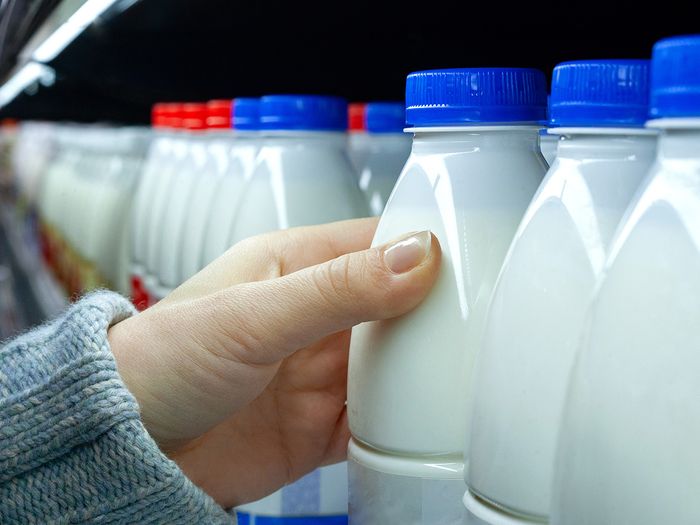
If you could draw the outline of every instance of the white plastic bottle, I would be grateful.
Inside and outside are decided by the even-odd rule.
[[[603,278],[596,292],[569,387],[557,453],[552,504],[551,524],[582,524],[689,525],[698,523],[700,512],[700,412],[697,405],[700,398],[700,169],[700,35],[664,39],[654,46],[651,70],[650,127],[660,131],[656,159],[645,184],[613,242]]]
[[[358,173],[364,163],[367,156],[369,140],[366,133],[366,103],[362,102],[354,102],[348,104],[348,155],[352,164]]]
[[[134,197],[152,135],[151,129],[139,127],[125,127],[117,129],[107,168],[106,193],[100,216],[99,244],[96,264],[99,272],[111,288],[125,295],[130,294],[129,261],[131,257],[130,228],[130,216],[135,205]]]
[[[358,173],[359,186],[365,195],[371,215],[381,215],[387,201],[410,152],[411,146],[411,135],[403,132],[405,124],[405,104],[401,102],[372,102],[362,105],[361,122],[363,129],[357,129],[357,124],[350,127],[349,144],[349,152]],[[353,118],[353,111],[349,116]]]
[[[87,240],[83,234],[89,226],[88,218],[94,214],[96,204],[92,195],[99,186],[98,180],[103,172],[101,164],[102,158],[99,146],[100,136],[104,131],[99,125],[76,125],[72,131],[73,138],[71,146],[75,151],[76,159],[66,177],[59,187],[60,201],[58,208],[60,212],[57,224],[60,241],[58,268],[69,296],[74,298],[89,287],[90,283],[96,283],[95,269],[87,264]]]
[[[346,152],[347,105],[344,100],[336,97],[309,95],[273,95],[260,98],[260,125],[263,135],[255,167],[243,193],[233,227],[232,244],[247,237],[273,230],[367,216],[367,209]],[[306,523],[340,525],[347,520],[347,471],[344,463],[318,469],[261,501],[237,508],[240,522],[244,523],[265,517],[275,523]]]
[[[173,279],[174,287],[191,278],[201,267],[203,245],[212,205],[219,191],[222,180],[229,168],[230,152],[234,139],[231,124],[232,100],[212,100],[207,103],[206,132],[205,136],[203,164],[199,166],[198,173],[194,173],[195,178],[194,185],[187,201],[183,219],[182,236],[176,248],[179,252],[177,265],[178,275]]]
[[[149,305],[149,298],[144,284],[149,226],[149,219],[158,190],[161,172],[169,161],[173,138],[172,119],[180,109],[176,104],[157,103],[152,108],[151,118],[152,140],[143,165],[132,208],[130,222],[130,275],[131,299],[137,309],[143,310]]]
[[[492,525],[538,523],[548,519],[556,444],[568,379],[588,303],[601,272],[616,228],[654,160],[657,133],[643,128],[648,114],[648,60],[588,60],[560,63],[553,71],[549,134],[560,137],[558,155],[522,220],[502,267],[487,314],[484,333],[475,371],[471,435],[465,454],[468,463],[466,511]]]
[[[408,75],[406,89],[406,119],[414,134],[412,151],[378,225],[373,244],[378,245],[411,231],[431,230],[442,246],[442,270],[430,294],[415,310],[395,320],[366,323],[353,328],[350,354],[348,388],[348,412],[352,438],[349,450],[350,488],[350,522],[357,525],[396,523],[427,524],[461,523],[464,512],[463,449],[468,426],[465,416],[474,359],[488,299],[508,247],[525,210],[547,169],[538,147],[538,131],[545,117],[546,80],[539,70],[515,68],[472,68],[423,71]]]
[[[202,193],[207,193],[210,185],[208,180],[203,187],[200,183],[208,175],[205,171],[207,163],[208,143],[212,137],[207,131],[207,118],[208,112],[206,103],[183,103],[183,126],[188,132],[186,153],[179,166],[174,170],[168,202],[163,218],[159,238],[155,241],[160,243],[157,267],[157,283],[152,290],[155,301],[162,299],[180,284],[181,246],[186,227],[191,217],[188,212],[191,208],[190,204],[195,200],[195,207],[202,207]],[[197,188],[204,188],[205,192],[200,192]]]
[[[357,186],[353,169],[346,153],[346,102],[336,97],[309,95],[271,95],[260,98],[260,124],[262,135],[253,173],[244,190],[234,224],[230,244],[254,235],[275,230],[367,216],[367,209],[362,194]]]
[[[73,293],[82,293],[106,285],[104,277],[98,270],[97,265],[101,241],[100,230],[114,194],[114,184],[112,184],[109,161],[113,148],[118,147],[117,130],[112,127],[90,125],[81,127],[80,131],[83,150],[82,158],[77,167],[77,173],[72,183],[74,190],[72,202],[68,202],[65,230],[65,236],[68,241],[71,257],[70,265],[76,277]]]
[[[72,178],[75,167],[80,158],[80,153],[76,145],[77,141],[77,134],[74,127],[66,125],[59,125],[56,130],[57,146],[56,154],[53,160],[47,167],[47,171],[41,182],[38,197],[38,207],[42,252],[44,260],[49,269],[54,273],[61,283],[65,284],[60,273],[61,249],[62,242],[59,225],[63,219],[64,211],[62,205],[66,202],[66,197],[73,188],[68,182]]]
[[[146,255],[144,273],[144,291],[150,306],[159,300],[161,291],[158,282],[158,274],[162,241],[166,224],[166,214],[172,203],[172,197],[175,192],[176,185],[176,175],[181,169],[189,148],[190,133],[184,127],[184,104],[174,104],[167,117],[167,121],[173,133],[170,139],[169,152],[157,171],[157,178],[150,207],[146,219],[147,228],[144,243],[146,250]]]
[[[227,168],[223,175],[211,204],[202,241],[202,252],[199,266],[202,268],[224,253],[229,248],[233,224],[245,184],[252,174],[255,160],[259,147],[259,99],[239,97],[233,100],[231,121],[233,140],[228,151]]]

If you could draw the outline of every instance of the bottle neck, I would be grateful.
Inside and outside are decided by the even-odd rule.
[[[662,129],[658,140],[657,151],[657,155],[660,160],[691,160],[700,161],[700,127],[693,129]]]
[[[644,130],[631,129],[627,131],[620,129],[618,133],[597,134],[584,131],[577,133],[573,131],[562,136],[558,144],[557,155],[558,160],[570,159],[579,161],[601,159],[614,159],[635,158],[640,156],[649,155],[653,153],[657,137],[655,133]]]
[[[279,131],[263,131],[261,137],[266,145],[295,145],[326,146],[344,148],[347,143],[347,134],[343,132],[311,131],[289,130],[290,131],[281,130]]]
[[[530,150],[534,152],[539,152],[539,146],[538,127],[512,126],[492,126],[494,127],[469,129],[463,128],[453,131],[436,131],[428,130],[424,131],[419,128],[413,130],[414,134],[412,152],[416,154],[427,153],[452,153],[482,151]]]

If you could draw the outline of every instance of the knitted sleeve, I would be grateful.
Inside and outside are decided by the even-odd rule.
[[[67,310],[63,316],[0,347],[0,524],[51,524],[55,523],[146,524],[232,524],[235,520],[198,488],[161,452],[140,421],[138,404],[121,380],[107,341],[107,328],[134,313],[131,305],[120,295],[99,291],[86,297]]]

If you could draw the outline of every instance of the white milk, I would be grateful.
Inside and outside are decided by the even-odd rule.
[[[441,273],[430,294],[418,308],[396,320],[363,324],[353,329],[351,349],[348,392],[350,425],[354,438],[369,445],[381,463],[385,451],[417,458],[443,456],[443,462],[461,463],[467,420],[455,414],[465,414],[469,381],[487,302],[503,258],[517,226],[546,169],[537,147],[537,128],[502,126],[430,133],[417,130],[411,155],[377,229],[372,245],[380,245],[410,231],[431,230],[441,242],[443,257]],[[451,477],[463,493],[462,479]],[[439,350],[439,354],[426,353],[426,349]],[[459,497],[454,505],[461,507]]]
[[[211,203],[202,240],[200,267],[204,267],[225,252],[229,247],[233,224],[244,187],[252,172],[259,147],[258,133],[259,121],[259,100],[250,98],[238,98],[233,100],[233,114],[232,123],[234,134],[226,161],[227,168],[223,174]]]
[[[189,148],[189,135],[182,127],[181,118],[174,118],[169,121],[174,132],[170,139],[170,153],[160,167],[155,185],[155,189],[150,211],[147,215],[147,228],[145,241],[146,251],[146,258],[144,272],[144,287],[149,299],[149,305],[160,300],[158,284],[158,269],[166,214],[171,204],[171,196],[174,192],[176,175],[180,170]]]
[[[595,284],[602,270],[609,245],[620,219],[652,162],[655,149],[655,135],[641,130],[570,129],[570,134],[564,129],[557,159],[523,219],[504,264],[490,307],[475,379],[468,480],[469,489],[481,497],[513,512],[542,518],[549,514],[550,491],[557,433],[569,375],[586,309]]]
[[[353,452],[351,486],[351,524],[370,525],[393,522],[395,509],[402,509],[401,523],[462,523],[463,447],[468,426],[466,418],[469,385],[486,306],[505,253],[526,208],[545,173],[546,164],[539,151],[536,120],[543,118],[546,97],[544,75],[532,70],[490,69],[444,70],[413,73],[407,78],[407,121],[415,126],[412,150],[375,232],[373,246],[381,245],[412,231],[430,230],[439,239],[442,250],[442,268],[433,289],[416,309],[394,320],[365,323],[353,328],[349,362],[348,409],[353,451],[362,450],[361,459]],[[482,118],[499,120],[502,124],[481,123]],[[519,106],[513,113],[499,105]]]
[[[345,135],[337,132],[297,131],[291,132],[267,132],[262,140],[253,172],[243,191],[231,235],[229,245],[251,236],[279,229],[323,223],[366,216],[367,210],[364,199],[355,182],[354,173],[345,153]]]
[[[56,158],[48,167],[39,190],[38,205],[44,249],[44,253],[47,263],[64,285],[61,273],[62,247],[64,243],[61,232],[65,230],[65,221],[68,210],[67,204],[76,190],[76,185],[70,183],[75,175],[76,168],[81,159],[82,153],[78,146],[78,130],[73,126],[61,126],[58,132],[58,142]]]
[[[78,176],[74,182],[80,193],[78,199],[71,204],[70,222],[67,228],[67,236],[75,257],[71,264],[78,269],[80,291],[87,291],[106,284],[103,275],[98,274],[97,265],[101,241],[101,229],[104,219],[104,214],[114,196],[114,185],[110,182],[111,176],[109,163],[110,157],[109,150],[115,140],[116,130],[111,128],[86,127],[81,130],[86,145],[83,159],[79,166]]]
[[[121,128],[116,135],[107,167],[107,174],[104,200],[100,214],[99,244],[96,264],[99,272],[112,288],[126,295],[130,294],[129,268],[130,250],[129,235],[130,231],[129,224],[134,195],[150,139],[150,130],[138,128]]]
[[[695,523],[700,512],[696,489],[700,486],[700,453],[697,446],[700,424],[697,412],[700,333],[697,322],[700,311],[700,155],[700,119],[695,131],[670,130],[659,139],[659,157],[650,174],[653,178],[638,201],[614,246],[606,276],[598,293],[566,407],[553,504],[552,523],[581,523],[584,515],[592,523],[678,524]]]
[[[231,101],[213,101],[208,104],[209,112],[205,143],[205,155],[203,163],[199,168],[194,187],[188,200],[179,249],[179,265],[176,285],[184,282],[201,269],[203,245],[212,205],[220,188],[223,178],[229,170],[230,152],[234,139],[231,127]],[[222,108],[228,117],[218,114]]]
[[[152,131],[153,137],[144,162],[132,208],[130,223],[131,231],[129,237],[131,293],[132,300],[137,308],[143,309],[149,305],[144,283],[146,260],[148,249],[149,218],[157,195],[161,170],[168,164],[172,148],[173,131],[170,127],[171,122],[167,118],[169,113],[178,109],[172,105],[156,104],[153,109],[152,120]]]
[[[204,186],[205,190],[204,195],[197,189],[201,181],[209,176],[205,173],[207,162],[207,148],[210,137],[206,131],[206,104],[184,104],[183,109],[183,122],[188,130],[187,149],[184,157],[174,171],[168,203],[163,216],[159,238],[155,241],[160,244],[157,266],[157,284],[152,288],[155,301],[162,299],[180,284],[180,274],[179,270],[183,235],[190,218],[188,213],[191,204],[198,207],[206,205],[203,201],[212,184],[208,180]]]
[[[228,167],[220,182],[214,198],[211,203],[210,212],[203,240],[201,268],[205,266],[225,252],[230,246],[233,224],[243,190],[252,172],[257,152],[259,148],[259,142],[253,134],[245,132],[237,132],[234,142],[229,152]]]
[[[700,418],[698,413],[700,358],[700,99],[700,35],[665,39],[655,45],[652,60],[651,115],[657,119],[648,124],[661,130],[655,163],[650,172],[647,185],[634,204],[613,243],[602,281],[597,289],[570,384],[558,448],[552,504],[551,524],[618,523],[641,525],[661,524],[688,525],[698,523],[700,501],[697,496],[700,485]]]
[[[365,196],[371,214],[377,216],[381,214],[409,154],[411,147],[411,135],[402,131],[405,125],[405,111],[403,102],[372,102],[365,104],[357,104],[353,111],[349,111],[351,126],[348,142],[348,150],[350,158],[358,173],[358,183]]]
[[[508,513],[539,521],[548,519],[556,442],[568,380],[587,306],[604,265],[613,236],[624,213],[648,171],[655,154],[656,132],[642,129],[648,113],[648,60],[591,60],[562,63],[554,69],[549,119],[557,126],[547,131],[560,137],[557,158],[523,218],[506,257],[490,303],[474,381],[471,436],[465,452],[469,466],[466,480],[470,491],[479,497],[470,501],[471,511],[478,514],[478,501],[486,501]],[[512,517],[512,523],[525,522]]]
[[[65,184],[71,189],[66,193],[63,204],[64,209],[59,227],[63,241],[60,267],[70,294],[78,294],[96,287],[102,284],[97,275],[94,263],[96,252],[94,245],[94,236],[89,234],[100,211],[97,197],[105,171],[104,167],[105,145],[104,136],[110,132],[107,128],[92,125],[76,127],[77,147],[80,153],[71,177]]]
[[[280,95],[263,97],[260,102],[260,120],[263,136],[253,171],[242,193],[232,229],[231,244],[251,236],[275,230],[367,216],[365,201],[356,183],[354,172],[346,152],[347,109],[345,102],[334,97]],[[305,515],[316,524],[336,525],[345,521],[347,513],[347,463],[336,465],[319,469],[261,501],[239,507],[237,511],[246,515],[275,517],[282,519]]]
[[[409,154],[411,146],[411,135],[402,133],[372,134],[367,158],[359,173],[359,186],[365,196],[371,214],[377,216],[381,215]]]

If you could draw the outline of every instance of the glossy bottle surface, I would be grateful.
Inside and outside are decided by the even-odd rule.
[[[405,164],[411,149],[411,135],[404,133],[377,133],[373,134],[367,133],[362,134],[358,133],[353,135],[365,135],[364,155],[356,159],[358,174],[358,180],[360,188],[364,194],[371,214],[377,216],[381,215],[398,178]]]
[[[367,208],[355,180],[353,171],[344,149],[345,138],[343,133],[309,132],[280,132],[270,134],[263,140],[257,156],[254,170],[242,193],[239,207],[232,230],[229,245],[251,236],[275,230],[367,216]]]
[[[428,296],[415,310],[395,320],[361,324],[353,330],[349,365],[348,408],[350,427],[354,438],[377,450],[409,455],[462,454],[467,426],[465,416],[472,368],[488,299],[504,256],[519,222],[547,168],[538,148],[536,127],[512,128],[503,126],[456,131],[416,133],[411,154],[377,228],[373,245],[380,245],[410,231],[430,230],[439,238],[442,249],[442,267],[437,282]]]
[[[662,133],[658,145],[658,155],[649,180],[613,245],[603,280],[597,292],[572,377],[557,454],[551,524],[632,523],[640,525],[671,523],[678,525],[697,523],[700,507],[697,493],[700,486],[700,419],[698,415],[700,350],[700,174],[700,121],[695,120],[696,130],[675,129]]]
[[[619,222],[653,162],[656,134],[645,130],[612,130],[575,128],[558,132],[562,136],[557,157],[526,213],[506,257],[489,307],[484,335],[476,369],[471,434],[467,451],[469,488],[480,497],[512,512],[540,518],[548,517],[553,466],[560,419],[570,372],[587,308]]]
[[[179,247],[175,247],[179,252],[177,285],[187,280],[201,269],[202,256],[208,223],[217,194],[220,190],[223,179],[229,169],[230,151],[235,140],[231,131],[210,132],[205,141],[204,159],[200,159],[199,173],[195,173],[194,185],[186,205]]]
[[[219,184],[214,198],[211,203],[203,240],[200,267],[204,267],[226,251],[230,246],[229,241],[231,237],[233,225],[246,181],[250,178],[259,146],[258,141],[251,135],[240,134],[234,140],[229,151],[228,167]]]
[[[146,238],[146,255],[144,285],[149,294],[151,301],[155,302],[163,297],[158,297],[158,270],[165,219],[175,187],[174,180],[177,172],[186,156],[188,148],[187,135],[184,131],[177,131],[171,139],[171,149],[168,161],[162,164],[159,172],[150,212],[148,216]]]

